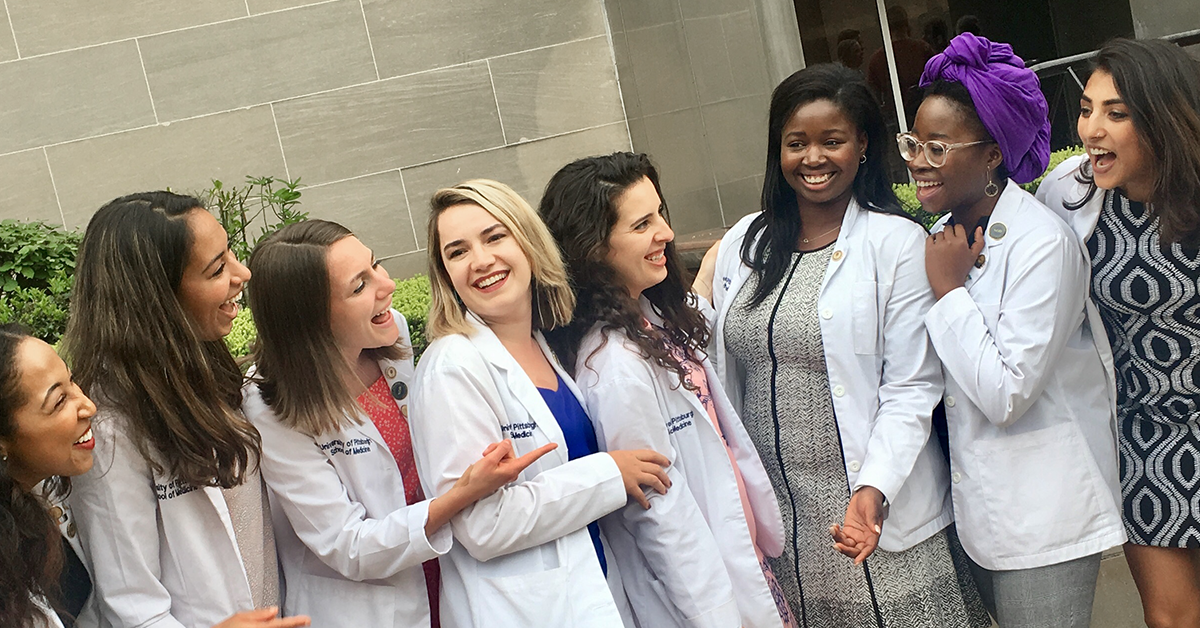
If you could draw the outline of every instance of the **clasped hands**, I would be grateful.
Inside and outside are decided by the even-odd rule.
[[[834,540],[835,549],[846,556],[854,559],[855,565],[862,564],[877,548],[885,515],[884,496],[876,487],[864,486],[854,492],[848,505],[844,522],[840,524],[833,524],[830,528],[830,533]]]

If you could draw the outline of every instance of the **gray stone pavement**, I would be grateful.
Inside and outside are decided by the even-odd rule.
[[[1102,561],[1093,610],[1092,628],[1144,628],[1142,606],[1123,554],[1118,549],[1106,553]]]

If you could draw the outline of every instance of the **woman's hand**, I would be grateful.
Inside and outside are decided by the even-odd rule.
[[[623,450],[607,452],[617,464],[622,476],[627,493],[646,509],[650,509],[650,504],[641,486],[649,486],[664,496],[672,483],[665,472],[671,461],[656,451],[644,450]]]
[[[473,502],[490,494],[501,487],[518,479],[519,474],[545,454],[557,448],[557,443],[550,443],[520,457],[516,456],[511,441],[506,439],[488,446],[484,451],[481,459],[468,468],[454,485],[455,489],[462,488]]]
[[[713,284],[716,260],[719,251],[720,243],[719,239],[705,254],[699,269],[694,279],[691,291],[707,300],[712,304]]]
[[[837,550],[847,556],[854,559],[856,566],[867,559],[877,546],[882,529],[884,496],[878,489],[866,485],[855,491],[849,502],[844,523],[840,526],[835,524],[829,528]]]
[[[503,486],[516,480],[521,472],[545,454],[557,448],[557,443],[550,443],[519,457],[516,456],[511,442],[507,439],[487,446],[481,459],[467,468],[450,490],[430,502],[425,531],[428,537],[468,506],[491,494]]]
[[[269,607],[238,613],[227,619],[213,628],[294,628],[311,625],[311,620],[308,616],[278,617],[279,607]]]
[[[973,246],[968,244],[966,228],[956,224],[947,226],[942,232],[930,235],[926,243],[926,268],[928,280],[936,299],[940,299],[949,292],[964,285],[967,276],[985,246],[982,227],[976,228]]]

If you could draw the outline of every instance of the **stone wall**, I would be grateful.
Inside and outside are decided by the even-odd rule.
[[[402,277],[424,269],[426,201],[436,188],[476,176],[505,180],[535,204],[547,179],[559,166],[576,157],[631,147],[602,0],[181,0],[6,0],[0,11],[0,218],[41,219],[70,228],[83,227],[94,210],[118,194],[151,189],[202,191],[214,178],[237,184],[250,174],[302,179],[302,207],[313,216],[340,221],[356,231],[380,257],[395,256],[388,269]]]

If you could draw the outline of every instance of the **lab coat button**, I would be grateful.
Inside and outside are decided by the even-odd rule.
[[[857,472],[860,470],[861,466],[860,462],[856,461],[850,461],[848,466],[849,471],[853,472]]]
[[[832,309],[826,308],[821,311],[821,317],[827,320],[831,319],[833,314]]]
[[[843,258],[844,254],[842,250],[835,250],[832,255],[832,261],[839,261]]]
[[[395,379],[397,372],[394,366],[388,366],[386,369],[384,374],[386,379]]]
[[[836,397],[841,398],[845,393],[845,388],[841,385],[835,385],[832,390],[832,394]]]
[[[946,407],[955,407],[956,402],[953,396],[945,396],[945,403]]]
[[[951,479],[954,484],[958,484],[962,482],[962,477],[961,473],[956,471],[951,474]]]

